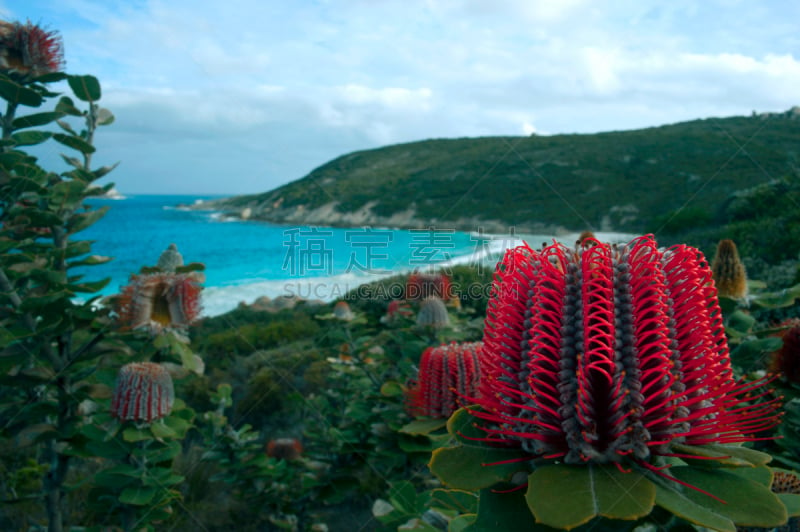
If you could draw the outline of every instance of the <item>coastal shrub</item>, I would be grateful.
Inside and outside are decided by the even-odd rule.
[[[318,324],[311,318],[304,314],[287,311],[274,316],[264,323],[251,323],[213,333],[206,336],[199,332],[195,331],[195,348],[209,358],[231,359],[231,357],[248,355],[258,350],[267,349],[315,335],[319,328]]]

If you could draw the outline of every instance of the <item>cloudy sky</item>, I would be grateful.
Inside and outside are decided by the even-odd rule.
[[[697,0],[239,0],[0,0],[0,18],[37,22],[63,35],[68,73],[97,75],[103,87],[103,103],[118,119],[98,136],[98,163],[122,162],[111,177],[123,193],[235,194],[264,191],[300,177],[329,160],[347,152],[424,138],[593,132],[653,126],[696,118],[785,110],[800,103],[800,5],[799,1]]]

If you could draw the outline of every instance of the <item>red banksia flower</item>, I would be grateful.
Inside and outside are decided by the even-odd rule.
[[[179,330],[186,329],[199,315],[201,310],[200,298],[202,275],[195,272],[182,274],[164,273],[133,275],[117,301],[117,310],[120,322],[126,327],[133,329],[144,328],[157,332],[167,328]]]
[[[465,398],[476,396],[480,375],[479,352],[482,342],[464,342],[426,348],[421,357],[417,381],[410,386],[407,397],[408,410],[411,415],[435,418],[447,418],[456,410],[462,406]]]
[[[299,459],[303,451],[303,446],[296,438],[277,438],[269,441],[266,447],[266,454],[270,457],[287,460],[295,460]]]
[[[121,420],[125,420],[148,423],[168,415],[171,411],[174,400],[174,391],[172,379],[168,371],[161,365],[149,362],[127,364],[120,369],[115,385],[111,408],[112,415]]]
[[[61,71],[64,67],[63,46],[61,38],[56,31],[48,31],[39,26],[28,22],[24,24],[17,22],[11,23],[0,21],[0,69],[7,71],[12,71],[25,76],[37,77],[49,73]]]
[[[423,300],[429,297],[434,296],[446,301],[450,299],[450,281],[447,275],[440,273],[418,273],[414,272],[409,276],[406,284],[405,297],[409,300]]]
[[[764,381],[737,383],[734,379],[716,291],[706,259],[697,249],[682,245],[660,250],[650,235],[617,247],[591,240],[572,250],[556,243],[537,252],[526,246],[508,250],[498,266],[488,307],[481,359],[483,374],[473,415],[488,422],[483,427],[489,442],[521,448],[536,458],[557,459],[569,464],[634,462],[655,471],[650,457],[671,455],[670,443],[694,445],[743,442],[754,439],[753,434],[773,427],[778,421],[776,400],[747,406],[742,404],[745,399],[761,397]]]
[[[725,239],[719,242],[716,252],[711,264],[712,274],[719,296],[734,298],[741,298],[747,296],[747,282],[745,268],[740,259],[736,245],[732,240]]]

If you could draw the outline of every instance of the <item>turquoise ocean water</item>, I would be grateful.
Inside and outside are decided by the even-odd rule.
[[[111,281],[102,295],[115,294],[140,267],[155,265],[161,252],[174,242],[187,262],[202,262],[206,265],[203,299],[204,315],[217,315],[233,309],[241,302],[252,303],[257,297],[294,295],[309,299],[334,300],[362,284],[393,273],[431,269],[461,263],[481,264],[492,269],[504,250],[523,241],[510,228],[508,234],[491,236],[458,232],[446,227],[435,227],[416,230],[394,230],[386,228],[333,228],[318,226],[285,226],[226,218],[213,210],[191,210],[179,207],[214,198],[206,196],[149,195],[130,195],[122,199],[93,199],[88,202],[96,206],[107,205],[111,208],[105,217],[77,237],[94,241],[92,254],[114,257],[110,263],[84,269],[88,280],[110,277]],[[523,235],[533,247],[554,240],[554,235]],[[626,235],[597,233],[605,241],[625,241]],[[556,239],[566,244],[574,243],[577,233],[561,235]]]
[[[91,279],[111,277],[111,284],[103,291],[105,295],[115,294],[142,265],[155,265],[161,252],[171,243],[176,243],[186,262],[201,262],[206,264],[204,302],[205,314],[214,315],[234,308],[240,301],[251,302],[259,296],[297,295],[311,299],[332,300],[362,283],[388,273],[428,268],[450,262],[464,261],[485,247],[485,241],[471,234],[455,232],[446,228],[433,228],[415,231],[374,228],[332,228],[317,226],[281,226],[262,222],[225,219],[220,213],[207,210],[189,210],[178,206],[212,198],[204,196],[142,195],[116,199],[91,199],[90,204],[111,206],[108,214],[96,224],[79,235],[82,239],[94,240],[93,254],[114,257],[110,263],[85,269]]]

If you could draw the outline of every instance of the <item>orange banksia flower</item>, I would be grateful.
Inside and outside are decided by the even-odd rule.
[[[482,342],[467,342],[463,343],[454,343],[426,349],[421,356],[418,377],[409,389],[407,397],[408,409],[412,415],[434,418],[447,418],[464,403],[466,397],[475,397],[480,377],[480,367],[478,355]]]
[[[164,329],[185,330],[199,315],[201,310],[200,299],[202,274],[194,272],[186,274],[160,273],[133,275],[117,301],[117,309],[119,320],[125,327],[133,329],[145,328],[157,333]]]
[[[111,413],[114,417],[124,421],[131,421],[148,423],[166,416],[171,412],[174,401],[174,389],[172,379],[167,369],[158,364],[149,362],[127,364],[120,369],[114,389],[111,408]]]
[[[64,67],[63,44],[60,36],[54,31],[48,31],[37,25],[28,22],[24,24],[17,22],[11,23],[0,21],[0,70],[11,71],[24,76],[37,77],[49,73],[62,71]]]
[[[711,265],[712,275],[716,285],[719,296],[734,298],[741,298],[747,296],[747,283],[745,267],[740,259],[736,245],[732,240],[725,239],[720,241]]]
[[[735,381],[712,274],[704,257],[697,249],[682,245],[660,250],[650,235],[618,247],[598,242],[585,243],[573,250],[556,243],[539,251],[523,246],[508,250],[498,266],[487,312],[481,360],[483,374],[473,415],[485,420],[486,441],[520,448],[535,458],[557,459],[569,464],[632,462],[657,473],[659,469],[650,462],[652,456],[671,456],[671,442],[693,445],[736,443],[756,439],[753,435],[777,425],[779,403],[767,400],[745,407],[743,400],[763,397],[765,380],[743,383]]]

